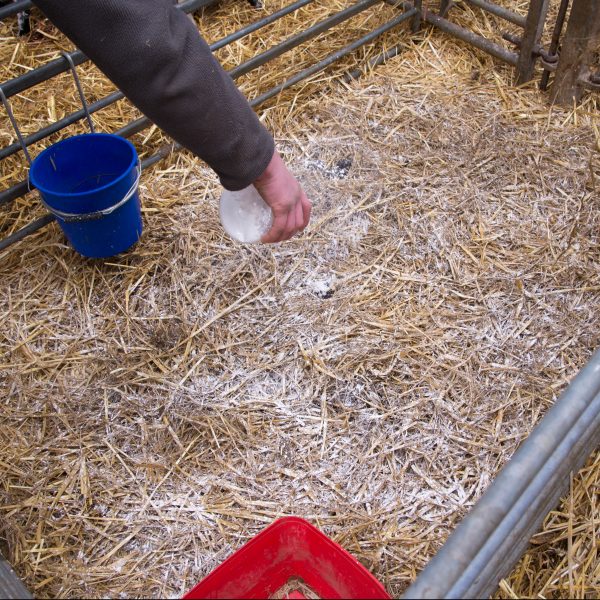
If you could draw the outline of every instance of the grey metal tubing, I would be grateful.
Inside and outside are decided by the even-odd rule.
[[[475,6],[487,12],[519,26],[521,27],[525,27],[526,21],[526,17],[486,0],[465,0],[470,4]]]
[[[43,216],[30,223],[26,226],[20,229],[14,233],[0,240],[0,251],[4,250],[5,248],[32,234],[55,220],[54,215],[48,213]]]
[[[11,3],[7,5],[0,8],[0,21],[8,17],[14,16],[20,12],[30,9],[32,6],[31,0],[19,0],[21,1]]]
[[[523,495],[512,512],[514,525],[512,530],[491,555],[484,553],[474,563],[471,569],[471,574],[458,583],[451,592],[451,596],[470,597],[486,597],[492,595],[496,589],[500,580],[510,574],[513,568],[527,548],[531,538],[540,528],[546,515],[557,506],[562,496],[568,491],[571,472],[577,472],[585,463],[590,454],[600,442],[600,394],[598,394],[589,408],[579,421],[577,427],[570,431],[563,443],[563,447],[571,444],[573,448],[567,461],[563,459],[562,452],[557,451],[544,466],[532,484]],[[481,569],[474,578],[472,569]],[[521,513],[520,517],[513,517]]]
[[[239,65],[228,72],[234,79],[244,75],[295,47],[325,31],[362,12],[377,3],[381,2],[381,0],[360,0],[359,2],[329,17],[307,29],[289,38]]]
[[[295,84],[313,74],[323,70],[332,63],[349,54],[361,46],[371,41],[378,36],[408,19],[416,15],[419,12],[413,8],[401,14],[387,22],[361,38],[325,58],[314,65],[305,69],[299,73],[252,100],[250,103],[253,106],[257,106]]]
[[[527,545],[529,538],[536,530],[547,511],[555,505],[563,490],[570,471],[578,469],[600,441],[600,351],[597,351],[502,470],[476,505],[459,525],[442,548],[406,592],[403,598],[479,598],[490,594],[502,576],[506,575]]]
[[[0,556],[0,597],[8,600],[25,599],[30,599],[32,596],[14,572],[10,565]]]
[[[3,91],[0,86],[0,99],[7,113],[9,120],[18,139],[18,143],[24,154],[29,164],[31,165],[32,160],[17,122],[15,118],[10,104]]]
[[[270,24],[292,12],[314,1],[315,0],[299,0],[292,4],[221,39],[210,45],[211,51],[215,51],[254,32],[261,28]],[[26,137],[24,142],[27,146],[39,141],[84,118],[86,114],[84,110],[79,110],[58,121]],[[117,91],[89,105],[89,112],[93,113],[107,107],[124,98],[124,93]],[[22,147],[18,142],[0,149],[0,160],[17,153]],[[11,200],[3,200],[0,195],[0,205]]]
[[[466,42],[511,65],[516,65],[518,60],[518,54],[508,50],[501,46],[487,39],[445,19],[429,11],[425,11],[423,17],[424,21],[431,24],[445,32]]]
[[[28,191],[27,181],[22,181],[1,192],[0,193],[0,207],[11,202],[16,199],[25,195]]]
[[[62,57],[51,61],[42,66],[25,73],[2,84],[5,95],[9,98],[57,75],[69,70],[70,66],[65,61]],[[185,0],[187,1],[175,6],[187,13],[192,12],[215,2],[217,0]],[[90,59],[78,49],[68,54],[76,67]]]
[[[517,64],[519,55],[487,39],[445,19],[427,10],[423,10],[422,20],[457,38],[462,40],[513,66]],[[388,4],[395,7],[401,6],[406,10],[414,8],[413,3],[400,0],[383,0]]]
[[[270,15],[251,24],[225,37],[210,45],[210,50],[215,51],[254,32],[263,27],[268,25],[308,4],[312,3],[314,0],[297,0],[296,2],[275,12]]]
[[[404,45],[398,44],[370,59],[367,64],[367,68],[372,68],[380,65],[384,63],[388,60],[400,54],[404,47]],[[362,75],[364,68],[356,68],[344,75],[343,80],[347,83],[354,79],[358,79]]]

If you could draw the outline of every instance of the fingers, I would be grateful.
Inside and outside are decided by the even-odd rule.
[[[302,223],[303,223],[302,229],[304,229],[308,224],[310,220],[311,212],[312,208],[312,204],[305,194],[306,193],[302,192],[302,196],[300,204],[301,204],[303,213],[303,219]]]
[[[286,231],[287,219],[287,214],[283,213],[274,215],[274,219],[270,229],[261,239],[261,243],[275,243],[281,241]]]
[[[299,183],[286,167],[279,154],[275,152],[269,164],[262,175],[253,182],[255,187],[271,209],[274,216],[271,228],[260,240],[264,243],[274,243],[288,240],[307,226],[310,218],[311,204]]]
[[[305,229],[303,209],[302,203],[301,201],[297,203],[295,209],[295,217],[296,227],[297,231],[301,232]]]
[[[295,210],[293,209],[287,214],[286,230],[284,235],[280,241],[286,241],[290,239],[290,238],[294,236],[297,230],[296,225],[296,221]]]

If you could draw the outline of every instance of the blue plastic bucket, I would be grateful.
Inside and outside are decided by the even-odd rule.
[[[39,190],[43,203],[56,217],[58,222],[74,249],[84,256],[94,258],[106,258],[127,250],[140,238],[142,231],[141,207],[137,190],[141,171],[136,150],[128,140],[112,134],[93,133],[70,137],[51,146],[39,154],[32,163],[30,171],[30,181]]]

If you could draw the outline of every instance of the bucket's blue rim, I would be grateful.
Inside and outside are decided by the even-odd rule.
[[[68,144],[73,140],[85,137],[108,137],[117,139],[129,146],[132,152],[132,158],[131,162],[123,174],[112,181],[104,185],[93,190],[94,193],[101,191],[113,186],[125,178],[135,167],[139,160],[136,149],[130,141],[118,135],[109,133],[85,133],[69,137],[53,144],[36,156],[31,165],[29,173],[29,179],[38,190],[52,195],[70,198],[76,198],[88,195],[92,192],[89,190],[82,192],[59,193],[43,186],[37,184],[33,175],[33,171],[37,162],[47,153],[54,149],[58,146]]]

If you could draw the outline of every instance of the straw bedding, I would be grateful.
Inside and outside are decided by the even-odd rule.
[[[69,249],[55,224],[0,255],[0,390],[4,399],[0,422],[0,548],[38,597],[178,596],[278,516],[296,514],[312,521],[361,560],[396,596],[415,577],[598,345],[600,285],[597,100],[589,96],[577,111],[548,109],[543,94],[510,88],[511,71],[430,29],[411,41],[404,28],[309,83],[284,93],[261,111],[283,154],[314,202],[313,222],[303,237],[274,248],[231,244],[218,224],[216,178],[196,158],[181,152],[151,169],[141,178],[146,232],[131,252],[108,261],[86,261]],[[500,590],[501,597],[597,596],[600,586],[596,540],[599,465],[597,454],[574,480],[571,493],[548,519],[532,548]],[[241,82],[249,97],[389,15],[388,6],[353,20],[325,42],[311,44]],[[26,132],[78,106],[67,75],[15,99],[15,111]],[[9,25],[1,25],[2,80],[46,59],[66,42],[39,18],[31,43],[11,38]],[[322,2],[219,55],[231,64],[311,23],[342,3]],[[197,19],[210,40],[257,18],[245,3],[226,2]],[[349,84],[334,76],[399,40],[406,44],[402,55]],[[41,212],[31,197],[2,210],[0,227],[5,235]],[[101,130],[115,129],[136,113],[124,101],[95,116]],[[90,100],[113,89],[91,66],[80,69]],[[495,22],[465,8],[457,11],[457,19],[494,31]],[[2,162],[3,186],[22,174],[21,155]],[[137,135],[148,151],[165,142],[158,130]],[[0,127],[3,145],[12,138],[5,119]],[[269,12],[283,4],[269,1]]]

